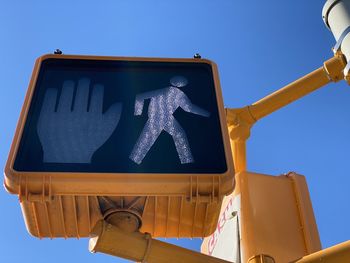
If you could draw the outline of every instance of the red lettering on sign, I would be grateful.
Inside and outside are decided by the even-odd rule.
[[[233,198],[230,198],[230,199],[222,214],[220,216],[218,222],[217,227],[215,231],[210,237],[208,243],[208,251],[209,255],[211,255],[217,243],[219,236],[223,230],[223,228],[227,220],[230,219],[230,211],[232,207],[233,203]]]

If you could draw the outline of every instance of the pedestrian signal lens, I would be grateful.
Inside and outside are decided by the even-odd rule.
[[[130,173],[224,173],[227,169],[225,154],[212,69],[207,63],[161,62],[77,60],[48,59],[42,63],[17,156],[13,169],[20,171],[97,172]]]

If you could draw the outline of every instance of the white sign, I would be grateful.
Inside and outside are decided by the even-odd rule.
[[[217,228],[213,234],[208,238],[207,248],[208,254],[214,257],[220,258],[232,262],[237,263],[241,263],[240,230],[240,195],[235,196],[228,196],[228,202],[223,201],[226,205],[219,218]]]

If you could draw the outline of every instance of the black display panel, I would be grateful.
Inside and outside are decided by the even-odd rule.
[[[17,154],[13,168],[18,171],[27,171],[121,173],[189,173],[193,174],[214,173],[223,173],[227,171],[227,167],[212,69],[210,64],[205,63],[102,60],[55,59],[51,58],[42,62]]]

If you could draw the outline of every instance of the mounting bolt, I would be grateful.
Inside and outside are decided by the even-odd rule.
[[[194,56],[194,58],[199,59],[201,59],[201,55],[198,53],[197,52]]]
[[[63,52],[59,49],[55,49],[54,52],[54,54],[58,54],[61,55],[62,53]]]

